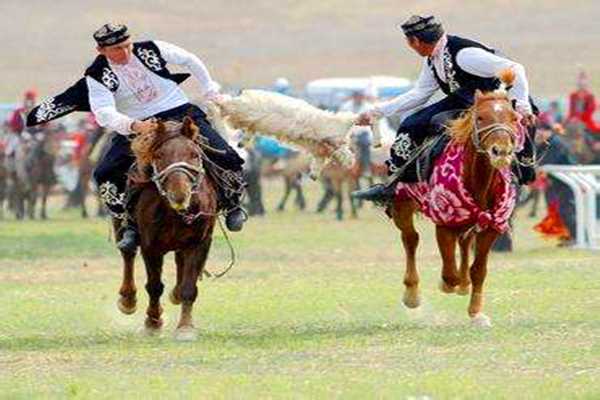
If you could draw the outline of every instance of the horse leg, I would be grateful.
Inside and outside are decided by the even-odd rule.
[[[179,251],[175,253],[176,271],[176,284],[169,294],[169,298],[172,304],[177,305],[181,304],[181,284],[183,280],[184,266],[184,257],[183,252]]]
[[[470,235],[459,239],[460,257],[459,281],[459,285],[456,291],[457,295],[465,296],[470,293],[470,288],[471,282],[469,274],[470,259],[470,249],[473,241],[474,235]]]
[[[343,220],[343,203],[342,182],[340,181],[336,180],[332,182],[333,186],[332,186],[334,194],[336,201],[336,219],[339,221]]]
[[[301,185],[300,180],[299,177],[296,181],[295,185],[296,193],[296,203],[300,210],[305,210],[306,206],[306,201],[303,193],[302,184]]]
[[[291,191],[291,187],[290,180],[288,177],[284,177],[284,179],[285,189],[284,194],[277,208],[278,211],[284,211],[287,200]]]
[[[117,306],[121,312],[127,315],[135,313],[137,309],[137,299],[136,295],[137,291],[135,283],[134,272],[134,263],[136,254],[121,252],[123,263],[123,272],[122,283],[119,292],[120,297],[117,302]],[[121,221],[117,219],[113,219],[113,228],[117,242],[121,239],[120,230]]]
[[[147,277],[146,290],[149,296],[149,304],[146,312],[147,316],[145,322],[146,329],[151,333],[160,329],[163,325],[163,321],[161,317],[163,310],[160,303],[160,298],[164,289],[164,285],[161,280],[163,261],[163,255],[159,254],[153,254],[150,249],[143,249],[142,252],[146,269]]]
[[[348,198],[351,208],[351,215],[354,219],[358,218],[357,209],[357,205],[355,199],[353,199],[352,195],[351,195],[354,190],[359,190],[360,184],[359,186],[358,180],[354,181],[350,181],[348,184]]]
[[[26,201],[27,207],[27,214],[30,219],[33,220],[35,219],[35,207],[37,200],[37,185],[31,185],[30,189],[28,190],[26,198],[27,202]]]
[[[0,220],[4,219],[4,205],[6,198],[6,182],[2,179],[4,178],[0,178]]]
[[[441,281],[439,285],[441,291],[445,293],[455,293],[455,288],[459,282],[455,253],[457,239],[457,235],[453,230],[443,226],[436,226],[436,236],[439,249],[442,258],[443,264]]]
[[[50,189],[50,185],[44,184],[42,188],[41,209],[40,214],[40,218],[45,221],[48,217],[47,216],[47,200],[49,193]]]
[[[332,187],[332,183],[330,179],[325,179],[323,184],[324,192],[322,197],[318,204],[317,209],[317,213],[320,213],[324,211],[327,207],[334,196],[334,192]]]
[[[81,214],[82,218],[87,219],[89,216],[86,205],[87,192],[88,192],[87,184],[87,180],[82,178],[80,172],[79,188],[80,186],[81,205],[80,203],[81,209]]]
[[[477,235],[475,250],[475,259],[471,267],[470,274],[472,285],[471,297],[468,309],[468,313],[473,323],[478,326],[487,327],[491,326],[490,319],[482,312],[483,308],[483,285],[486,277],[488,256],[491,248],[499,233],[492,230],[487,230]]]
[[[193,305],[198,295],[197,284],[198,278],[204,268],[209,252],[212,239],[210,237],[201,243],[199,247],[183,251],[184,267],[180,291],[182,304],[180,318],[175,334],[176,340],[183,341],[191,341],[196,339],[197,335],[197,331],[193,323],[193,315],[192,317]]]
[[[408,200],[395,203],[390,210],[394,222],[397,228],[401,231],[402,241],[405,250],[406,258],[406,268],[404,278],[405,292],[403,298],[403,303],[409,308],[415,308],[419,307],[421,300],[419,289],[419,277],[416,262],[416,251],[419,241],[419,235],[414,226],[413,216],[416,210],[416,204],[412,201]]]

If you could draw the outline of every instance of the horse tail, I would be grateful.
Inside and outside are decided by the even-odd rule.
[[[516,72],[511,68],[505,68],[498,73],[498,77],[501,81],[501,85],[500,90],[505,91],[509,90],[513,85],[516,79]]]

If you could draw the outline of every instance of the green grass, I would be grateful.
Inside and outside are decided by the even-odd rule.
[[[141,333],[146,301],[143,266],[138,264],[139,311],[133,316],[122,316],[114,306],[120,279],[120,262],[108,238],[108,223],[99,220],[81,221],[74,212],[63,212],[54,207],[49,222],[0,222],[0,399],[63,398],[121,399],[126,398],[336,398],[529,399],[600,398],[600,269],[598,254],[554,248],[553,243],[542,241],[530,230],[534,221],[520,218],[516,226],[516,253],[492,256],[487,285],[486,311],[495,325],[490,331],[471,328],[466,315],[467,298],[443,295],[436,288],[441,267],[430,224],[421,219],[418,223],[423,238],[419,253],[424,305],[414,312],[401,307],[403,260],[398,234],[377,210],[364,209],[360,219],[338,222],[332,216],[292,211],[251,220],[242,234],[232,235],[240,258],[237,266],[223,280],[203,280],[194,314],[201,335],[195,343],[177,343],[172,337],[179,310],[165,300],[165,325],[162,336],[148,337]],[[217,271],[228,263],[227,249],[219,233],[208,266]],[[173,260],[168,258],[164,280],[169,291],[174,281]],[[271,211],[280,187],[270,185],[268,207]]]

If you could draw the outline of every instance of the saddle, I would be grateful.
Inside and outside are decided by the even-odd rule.
[[[433,171],[433,168],[437,159],[443,152],[452,138],[445,132],[450,121],[456,118],[461,114],[462,110],[449,110],[435,115],[431,120],[431,133],[422,145],[421,151],[415,162],[417,182],[424,182],[428,181]]]

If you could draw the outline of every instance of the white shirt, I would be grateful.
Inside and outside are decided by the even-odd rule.
[[[188,98],[180,87],[174,81],[163,78],[148,69],[133,53],[127,64],[110,64],[111,69],[117,76],[119,80],[119,87],[114,93],[93,78],[86,77],[89,94],[89,103],[99,125],[126,135],[131,134],[130,128],[133,121],[144,119],[161,112],[180,106],[189,102]],[[160,41],[155,41],[162,56],[168,64],[182,65],[188,68],[198,82],[201,96],[205,99],[210,99],[219,93],[219,86],[211,77],[206,67],[198,57],[187,51],[172,44]]]
[[[463,70],[474,75],[486,78],[495,77],[502,69],[511,68],[515,71],[516,79],[510,93],[515,98],[518,110],[527,113],[531,113],[531,106],[529,100],[529,87],[524,67],[520,64],[489,52],[483,49],[471,47],[460,50],[456,57],[456,61]],[[425,104],[439,88],[438,83],[425,58],[418,78],[413,89],[391,100],[375,104],[373,110],[385,116],[389,116],[399,113],[403,113]],[[438,75],[442,81],[447,82],[443,61],[443,50],[447,43],[447,38],[445,35],[437,44],[432,54],[431,61]]]

